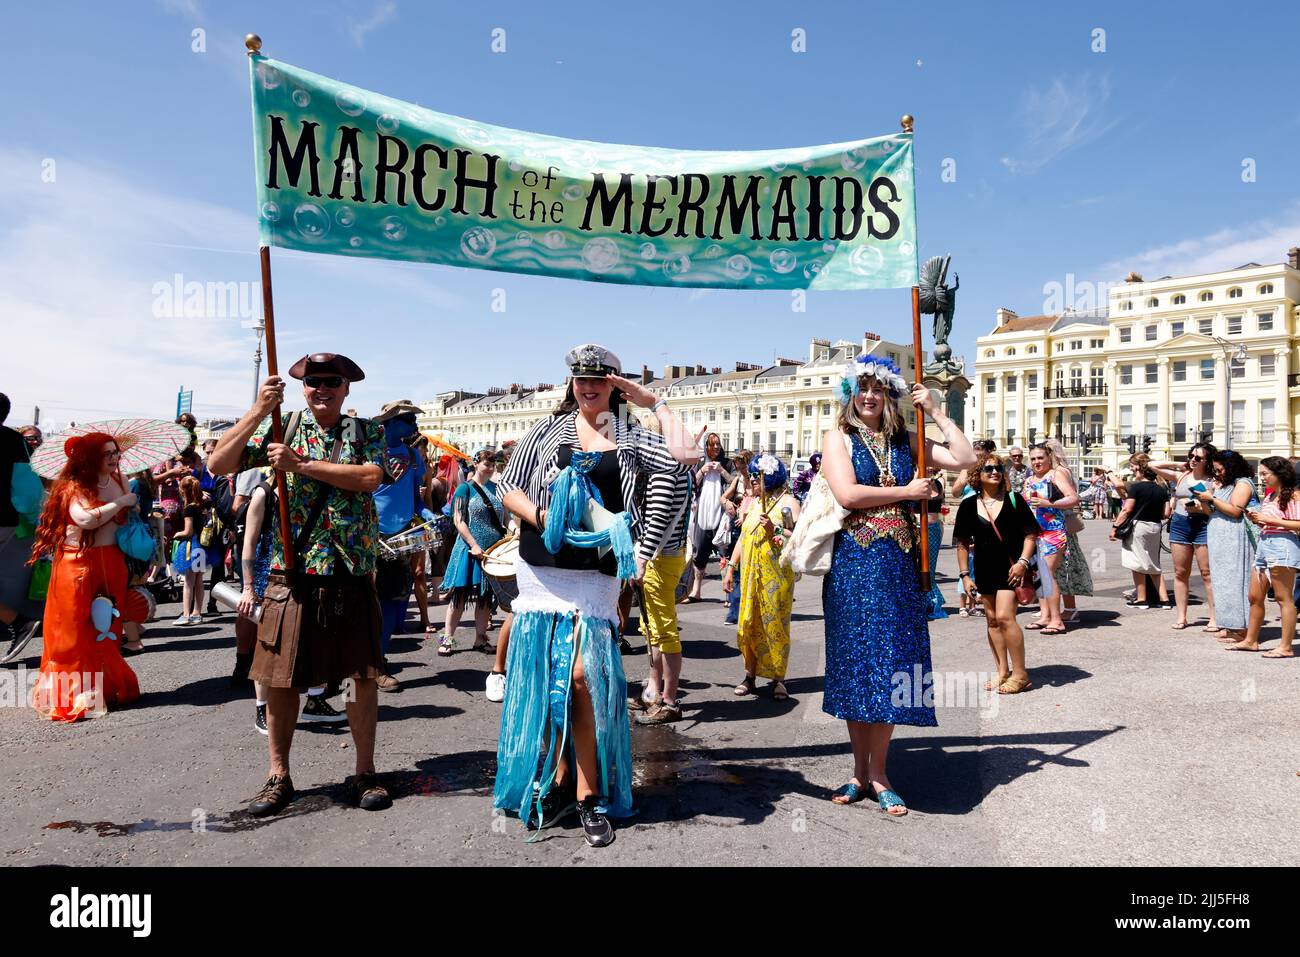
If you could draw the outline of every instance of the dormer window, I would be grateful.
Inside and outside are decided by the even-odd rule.
[[[1177,294],[1172,297],[1171,302],[1174,305],[1182,305],[1186,303],[1186,299],[1185,295],[1181,294]]]
[[[1273,294],[1274,288],[1271,283],[1263,283],[1258,288],[1258,293],[1261,295],[1269,295]]]
[[[1242,289],[1239,287],[1235,287],[1228,290],[1228,298],[1233,299],[1242,298]]]
[[[1146,306],[1149,308],[1153,308],[1158,307],[1159,303],[1158,298],[1153,298],[1146,300]]]
[[[1198,297],[1199,301],[1204,302],[1208,302],[1213,300],[1213,293],[1210,291],[1202,291]]]

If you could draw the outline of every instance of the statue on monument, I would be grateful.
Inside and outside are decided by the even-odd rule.
[[[926,366],[927,371],[939,373],[946,371],[955,373],[960,371],[952,361],[952,350],[948,340],[951,333],[955,308],[955,298],[959,285],[959,277],[954,274],[955,283],[951,286],[944,285],[951,257],[930,257],[922,266],[919,281],[920,313],[934,316],[933,331],[935,343],[932,355],[933,361]]]

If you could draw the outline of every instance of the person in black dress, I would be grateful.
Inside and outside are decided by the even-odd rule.
[[[1016,620],[1017,604],[1015,588],[1030,583],[1039,524],[1026,500],[1010,490],[1005,462],[999,455],[983,452],[971,474],[977,482],[977,493],[961,501],[953,528],[962,587],[971,600],[981,599],[986,617],[988,638],[998,672],[997,682],[991,681],[985,687],[1003,694],[1015,694],[1032,687],[1025,668],[1024,635]]]

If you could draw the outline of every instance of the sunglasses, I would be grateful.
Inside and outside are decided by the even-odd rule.
[[[1194,461],[1201,462],[1205,461],[1205,456],[1201,455],[1189,455],[1188,458],[1189,461]]]
[[[1002,465],[984,465],[981,470],[983,473],[992,474],[1001,474],[1005,471]]]
[[[342,376],[338,375],[311,375],[304,377],[303,381],[306,386],[310,388],[339,388],[342,384],[344,380]]]

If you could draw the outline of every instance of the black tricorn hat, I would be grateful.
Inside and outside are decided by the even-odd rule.
[[[361,368],[349,358],[341,354],[329,353],[319,353],[304,356],[291,366],[288,373],[293,378],[301,380],[307,375],[335,373],[342,376],[350,382],[356,382],[364,379],[365,375]]]

